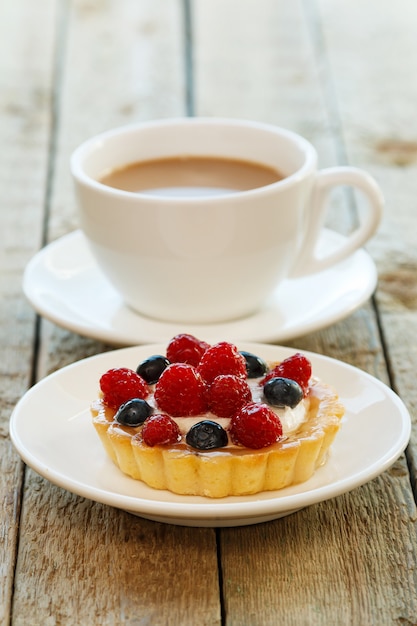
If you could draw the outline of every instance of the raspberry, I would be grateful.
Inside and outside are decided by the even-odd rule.
[[[201,341],[192,335],[188,334],[179,334],[172,338],[167,347],[166,356],[171,363],[179,362],[197,366],[202,356],[209,346],[209,344],[203,341]]]
[[[195,368],[189,364],[179,363],[175,363],[168,366],[164,371],[158,381],[155,388],[155,399],[159,409],[175,417],[186,416],[192,416],[202,414],[207,410],[206,393],[206,389],[205,384]]]
[[[208,348],[203,355],[197,368],[204,381],[210,385],[216,377],[220,375],[226,375],[231,374],[246,379],[247,374],[246,369],[246,363],[245,359],[239,352],[237,348],[233,344],[226,342],[220,342]]]
[[[302,353],[297,353],[284,360],[276,366],[259,383],[263,385],[272,378],[277,377],[281,377],[293,380],[299,384],[305,396],[307,394],[309,381],[311,377],[312,371],[311,363]]]
[[[149,446],[172,444],[177,443],[181,438],[180,431],[178,425],[170,416],[163,414],[154,414],[145,421],[142,430],[142,437],[144,442]]]
[[[219,375],[214,380],[210,386],[207,394],[209,410],[219,417],[230,417],[236,413],[241,407],[252,400],[252,396],[250,388],[246,380],[234,375]]]
[[[103,395],[103,402],[110,407],[116,409],[121,405],[134,398],[145,399],[149,394],[149,388],[145,380],[133,370],[126,368],[115,368],[109,370],[101,376],[99,384]]]
[[[259,449],[274,444],[282,435],[282,425],[279,418],[270,407],[265,404],[251,402],[245,405],[232,417],[231,422],[230,434],[233,441],[246,447],[254,449]]]

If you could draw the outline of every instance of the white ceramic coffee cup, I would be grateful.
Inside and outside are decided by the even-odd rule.
[[[317,153],[310,143],[299,135],[281,128],[256,122],[213,118],[180,118],[148,122],[112,130],[86,141],[72,155],[71,168],[79,203],[81,226],[100,268],[127,303],[140,314],[161,320],[188,323],[213,323],[250,315],[261,307],[284,279],[319,272],[340,262],[364,244],[374,233],[381,218],[383,203],[381,191],[372,177],[358,168],[336,167],[317,171]],[[105,172],[135,162],[180,155],[217,156],[262,163],[280,170],[286,177],[275,183],[259,188],[211,197],[158,197],[116,189],[97,181]],[[328,191],[338,185],[349,185],[362,191],[369,201],[360,225],[337,250],[323,257],[317,257],[317,244],[323,225]]]

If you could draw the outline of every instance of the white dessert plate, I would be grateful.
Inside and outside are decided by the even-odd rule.
[[[231,341],[254,341],[265,342],[282,341],[314,331],[336,322],[351,313],[370,297],[376,286],[377,274],[373,261],[364,250],[359,250],[347,260],[330,269],[312,276],[286,281],[277,288],[267,305],[253,316],[221,324],[201,325],[166,323],[141,316],[127,307],[99,269],[90,251],[84,235],[78,230],[57,240],[40,251],[29,263],[24,274],[23,289],[28,299],[38,313],[55,323],[72,331],[118,346],[167,341],[177,333],[185,332],[204,337],[208,341],[226,336]],[[326,230],[320,247],[326,251],[339,246],[344,237],[332,231]]]
[[[89,358],[68,366],[45,378],[29,390],[16,406],[10,421],[10,432],[13,443],[24,461],[39,474],[55,484],[83,497],[122,509],[151,520],[187,526],[242,526],[272,520],[289,514],[304,507],[335,497],[366,483],[391,466],[404,450],[410,437],[410,416],[402,401],[383,383],[358,369],[327,357],[305,352],[312,362],[313,373],[336,388],[347,411],[326,464],[319,468],[309,481],[283,490],[241,497],[228,497],[220,499],[178,495],[165,491],[155,490],[123,474],[107,456],[92,424],[88,406],[97,395],[99,376],[110,368],[125,366],[133,368],[147,356],[163,351],[165,346],[159,344],[120,349]],[[294,353],[294,349],[260,344],[242,343],[239,348],[254,352],[269,360],[280,360]]]

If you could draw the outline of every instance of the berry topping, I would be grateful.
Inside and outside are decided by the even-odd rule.
[[[170,416],[163,414],[154,414],[147,419],[144,424],[142,430],[142,437],[144,442],[149,446],[172,444],[179,442],[181,437],[178,425]]]
[[[282,425],[279,418],[270,407],[265,404],[255,403],[248,403],[237,413],[232,417],[231,421],[230,434],[233,441],[246,447],[254,449],[258,449],[266,447],[278,441],[282,435]]]
[[[175,417],[186,416],[193,416],[201,414],[207,410],[206,393],[206,387],[196,368],[190,365],[182,363],[175,363],[168,366],[163,372],[155,387],[155,399],[159,409]]]
[[[246,378],[246,362],[244,357],[239,353],[237,348],[233,344],[226,342],[220,342],[208,348],[203,355],[197,368],[203,379],[207,384],[211,384],[216,376],[229,374],[237,376],[241,378]]]
[[[260,357],[254,354],[245,351],[241,351],[240,354],[245,358],[247,374],[247,378],[258,378],[263,376],[267,373],[268,369],[267,363]]]
[[[192,335],[188,334],[179,334],[172,338],[167,347],[166,353],[168,360],[172,363],[180,362],[181,363],[186,363],[195,366],[197,366],[202,356],[209,346],[209,344],[203,341],[201,341]]]
[[[134,399],[128,401],[120,406],[115,416],[116,421],[123,425],[130,426],[137,426],[143,423],[151,414],[153,410],[151,406],[143,399],[134,398]]]
[[[268,404],[277,407],[283,407],[287,406],[291,408],[295,408],[300,403],[303,398],[303,391],[299,384],[294,380],[281,377],[277,377],[271,379],[265,383],[263,390],[264,396]]]
[[[170,364],[169,360],[165,357],[161,355],[153,355],[140,363],[135,371],[149,384],[155,384],[159,378],[161,374],[166,368]]]
[[[186,436],[186,440],[187,444],[197,449],[206,450],[213,449],[226,446],[228,442],[228,437],[226,432],[221,425],[210,420],[204,420],[197,423],[192,426]]]
[[[126,368],[115,368],[109,370],[100,377],[100,388],[102,392],[104,404],[114,409],[118,409],[120,405],[125,403],[129,400],[136,398],[145,399],[149,393],[149,389],[146,381],[133,370]]]
[[[307,394],[309,381],[311,377],[312,369],[310,361],[302,353],[297,353],[284,360],[273,368],[261,382],[260,384],[264,385],[270,378],[281,377],[288,378],[297,382],[303,390],[304,395]]]
[[[237,376],[229,374],[230,375],[220,375],[215,378],[208,389],[207,397],[209,410],[216,415],[220,417],[230,417],[234,414],[245,404],[251,401],[252,397],[251,391],[246,380]]]

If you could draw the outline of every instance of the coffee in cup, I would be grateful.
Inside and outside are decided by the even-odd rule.
[[[272,184],[282,179],[283,175],[274,168],[260,163],[229,158],[180,155],[172,157],[141,161],[108,171],[99,179],[101,183],[118,189],[157,196],[172,197],[192,197],[213,196],[250,190]]]
[[[206,118],[180,118],[146,122],[109,131],[85,142],[72,155],[71,168],[79,203],[81,227],[100,268],[128,305],[142,315],[161,320],[187,324],[222,322],[250,315],[260,309],[283,280],[323,271],[347,258],[373,236],[381,218],[383,202],[380,189],[372,177],[359,168],[339,167],[317,170],[317,153],[308,141],[295,133],[272,125],[232,119]],[[358,227],[338,248],[323,256],[316,253],[327,207],[326,199],[332,187],[349,185],[362,191],[367,198],[366,211]]]

